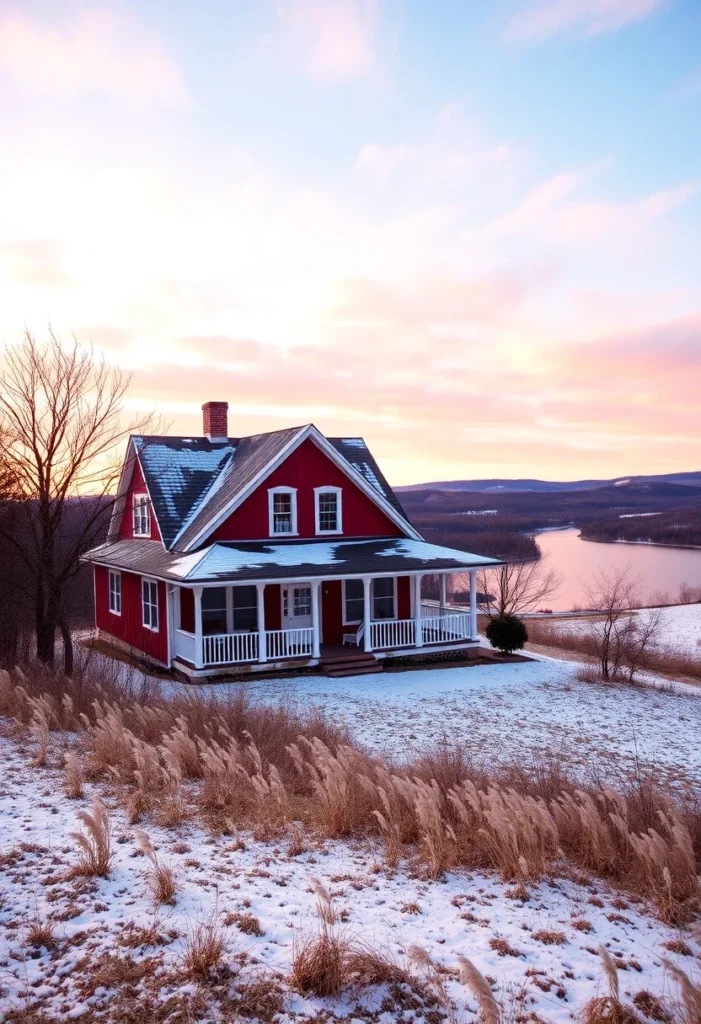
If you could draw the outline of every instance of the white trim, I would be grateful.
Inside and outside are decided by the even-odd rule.
[[[346,578],[343,578],[342,583],[342,626],[353,625],[358,625],[363,622],[362,614],[360,619],[356,620],[346,620]],[[349,576],[348,579],[358,579],[362,582],[363,577],[357,577]],[[359,600],[364,600],[364,597],[356,599]]]
[[[151,500],[147,489],[132,492],[132,533],[134,538],[143,538],[150,539],[152,535],[151,520]],[[148,529],[142,532],[137,532],[137,504],[140,510],[139,523],[145,518]],[[146,515],[144,518],[143,511],[144,507],[146,510]]]
[[[342,488],[337,486],[329,485],[324,486],[314,487],[315,524],[315,535],[339,535],[343,533],[342,524]],[[335,494],[336,498],[336,528],[332,530],[322,530],[320,527],[320,516],[319,499],[322,494]]]
[[[298,537],[297,518],[297,489],[286,485],[283,485],[268,489],[269,536],[277,538]],[[286,493],[290,498],[290,519],[291,531],[277,532],[274,529],[274,500],[276,495],[281,495]]]
[[[385,512],[389,519],[400,528],[404,536],[417,540],[423,540],[422,535],[401,515],[392,506],[330,443],[312,423],[301,429],[282,449],[253,479],[244,490],[235,495],[227,504],[183,549],[184,554],[201,546],[205,541],[235,509],[239,507],[278,466],[307,438],[311,438],[314,442],[327,456],[360,490]]]
[[[141,594],[142,616],[142,627],[154,633],[160,633],[159,585],[159,580],[145,576],[141,576]],[[149,599],[148,603],[144,601],[144,585],[145,583],[156,587],[156,599],[155,603],[156,615],[156,627],[150,624],[145,621],[145,607],[147,603],[150,608],[154,607],[153,603]]]
[[[112,569],[108,569],[108,613],[120,617],[122,613],[122,575],[121,570]],[[115,593],[118,592],[119,606],[119,610],[112,609],[112,576],[118,581],[118,591],[115,587]]]

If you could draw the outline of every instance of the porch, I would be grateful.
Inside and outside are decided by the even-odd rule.
[[[173,660],[190,676],[217,674],[231,668],[246,671],[316,665],[322,660],[323,648],[342,647],[382,658],[390,654],[472,647],[478,645],[476,570],[470,570],[470,610],[450,606],[447,601],[445,573],[439,575],[439,599],[430,601],[422,597],[423,574],[264,582],[212,586],[170,587],[172,633],[171,648]]]

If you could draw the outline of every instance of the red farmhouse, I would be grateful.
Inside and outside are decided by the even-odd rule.
[[[96,624],[101,635],[157,663],[195,677],[284,666],[316,665],[339,654],[340,645],[360,658],[355,671],[392,652],[411,653],[427,647],[434,651],[477,645],[475,576],[477,569],[496,564],[493,560],[425,542],[410,523],[362,438],[327,438],[312,424],[249,437],[228,437],[227,402],[204,404],[204,437],[133,436],[129,443],[107,540],[85,556],[94,566]],[[445,606],[445,576],[454,571],[470,572],[470,613]],[[421,577],[437,573],[441,582],[439,604],[421,602]]]

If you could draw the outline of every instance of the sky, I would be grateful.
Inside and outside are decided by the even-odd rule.
[[[196,4],[162,0],[85,5],[67,0],[0,0],[0,344],[15,345],[26,326],[41,338],[49,322],[62,336],[89,343],[133,376],[128,402],[135,415],[154,407],[175,433],[202,433],[200,406],[207,400],[228,400],[230,434],[243,435],[312,421],[329,436],[364,435],[393,484],[462,478],[531,476],[564,479],[701,469],[701,2],[694,0],[201,0]]]

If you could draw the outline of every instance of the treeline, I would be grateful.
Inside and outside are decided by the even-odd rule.
[[[11,667],[35,656],[35,616],[32,562],[32,509],[30,501],[8,500],[0,503],[0,667]],[[92,625],[93,611],[93,588],[91,567],[81,566],[65,591],[63,615],[72,628],[80,628]],[[56,554],[59,561],[63,552],[75,545],[85,527],[86,518],[93,518],[95,503],[111,503],[111,499],[83,498],[69,500],[66,512],[61,522],[56,544]],[[106,508],[104,517],[96,523],[94,534],[96,544],[105,537],[110,509]]]
[[[608,542],[615,541],[641,542],[665,545],[701,547],[701,507],[690,509],[678,509],[656,515],[609,519],[582,525],[581,532],[585,539]]]

